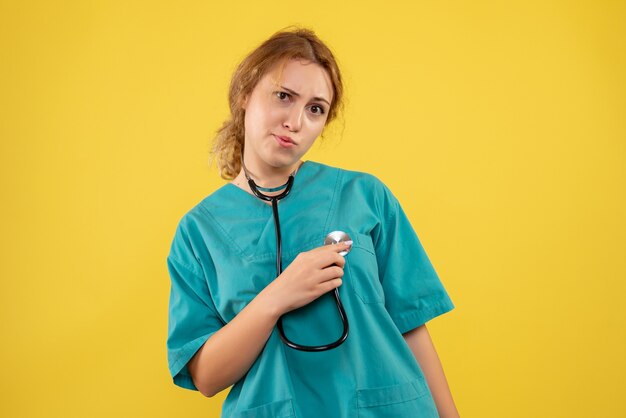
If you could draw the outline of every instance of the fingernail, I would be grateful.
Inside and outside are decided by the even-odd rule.
[[[347,241],[344,241],[344,244],[348,245],[352,245],[353,241],[351,240]]]

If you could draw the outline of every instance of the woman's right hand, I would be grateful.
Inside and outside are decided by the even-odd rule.
[[[349,245],[345,242],[317,247],[309,251],[299,253],[287,268],[259,294],[264,296],[274,309],[277,317],[308,304],[322,295],[342,285],[343,268],[345,264],[345,258],[338,253],[351,247],[351,241]]]

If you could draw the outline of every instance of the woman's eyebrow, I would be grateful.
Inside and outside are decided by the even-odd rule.
[[[284,86],[279,86],[282,88],[286,90],[290,93],[298,97],[300,96],[300,94]],[[327,103],[330,107],[330,103],[325,99],[321,97],[315,97],[312,99],[323,101]]]

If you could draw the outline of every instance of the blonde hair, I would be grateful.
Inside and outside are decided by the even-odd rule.
[[[241,159],[244,143],[244,121],[245,111],[242,107],[245,97],[249,96],[262,77],[277,63],[282,61],[280,68],[281,73],[286,62],[291,59],[305,60],[319,65],[327,71],[333,87],[333,98],[328,111],[326,126],[335,119],[340,109],[343,109],[343,82],[336,59],[329,48],[310,29],[294,27],[294,29],[282,30],[277,32],[246,56],[236,69],[232,77],[228,95],[231,118],[225,121],[217,131],[213,142],[209,164],[216,159],[220,177],[226,180],[232,180],[238,175],[241,169]]]

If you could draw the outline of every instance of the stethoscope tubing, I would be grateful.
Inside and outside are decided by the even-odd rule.
[[[280,316],[277,321],[277,327],[281,338],[285,345],[297,350],[311,352],[316,352],[329,350],[337,347],[343,343],[347,338],[349,330],[349,323],[342,303],[339,296],[339,291],[336,287],[333,292],[334,297],[343,325],[343,332],[339,339],[332,343],[318,346],[311,346],[298,344],[288,339],[284,332],[283,321],[284,314]],[[274,196],[268,196],[260,192],[257,186],[252,179],[247,176],[250,188],[257,197],[266,201],[271,201],[275,225],[277,244],[277,255],[276,262],[277,278],[282,272],[282,243],[278,207],[278,201],[288,195],[294,180],[294,175],[290,174],[286,188],[282,193]]]

